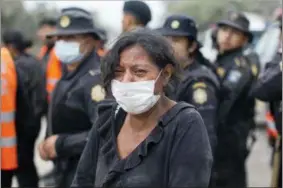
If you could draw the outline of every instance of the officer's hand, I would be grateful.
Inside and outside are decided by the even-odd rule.
[[[54,135],[49,137],[45,140],[43,147],[43,148],[47,154],[47,155],[49,159],[53,159],[57,157],[56,149],[55,148],[55,144],[58,137],[58,135]]]
[[[42,160],[47,161],[48,159],[47,153],[45,151],[43,147],[44,143],[44,141],[43,141],[39,144],[38,148],[39,154]]]

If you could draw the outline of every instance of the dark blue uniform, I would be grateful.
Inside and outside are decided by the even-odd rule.
[[[215,163],[215,171],[214,176],[217,180],[215,186],[226,186],[231,185],[239,187],[245,187],[246,182],[245,165],[245,160],[248,154],[248,150],[246,143],[251,129],[255,126],[253,122],[255,101],[253,97],[250,96],[250,92],[256,76],[251,69],[250,63],[243,55],[242,49],[238,49],[218,56],[216,64],[221,86],[220,99],[221,99],[218,116],[219,122],[217,130],[218,134],[218,145],[216,150]]]
[[[274,59],[269,65],[265,71],[260,77],[256,85],[253,90],[253,95],[259,99],[263,101],[270,102],[273,116],[274,116],[276,127],[279,133],[279,137],[276,144],[274,148],[275,155],[274,156],[274,162],[273,166],[274,176],[278,176],[273,179],[272,186],[282,187],[282,137],[282,82],[282,54],[278,54]],[[279,55],[281,58],[278,58]]]
[[[200,113],[203,119],[207,129],[209,137],[212,150],[214,151],[217,143],[216,131],[217,121],[218,104],[219,82],[215,74],[209,69],[206,66],[202,65],[195,60],[192,64],[187,67],[184,71],[184,79],[177,88],[177,92],[176,99],[178,101],[184,101],[194,105]]]
[[[64,51],[64,49],[56,48],[57,42],[55,43],[55,52],[58,58],[62,62],[63,68],[63,73],[62,77],[58,82],[52,94],[48,112],[48,121],[47,136],[58,135],[55,145],[55,148],[57,156],[54,161],[55,165],[55,181],[58,187],[62,188],[69,187],[73,178],[79,159],[87,140],[88,133],[94,123],[96,116],[96,108],[97,104],[104,99],[106,95],[101,85],[100,74],[100,59],[98,55],[95,51],[95,45],[93,48],[91,53],[83,55],[82,60],[71,60],[59,53]],[[64,38],[63,36],[67,36],[86,35],[91,36],[95,39],[99,39],[98,31],[93,22],[91,13],[82,9],[75,7],[63,9],[56,25],[56,31],[52,33],[48,34],[48,36],[56,36]],[[67,68],[68,64],[78,63],[79,64],[74,71],[68,71]],[[69,54],[77,56],[76,52],[72,52],[75,54]]]
[[[105,98],[105,94],[101,87],[99,67],[99,57],[94,51],[86,60],[82,62],[74,72],[65,72],[62,78],[57,84],[52,96],[52,99],[49,107],[48,118],[48,135],[60,135],[56,142],[56,149],[57,157],[55,161],[55,167],[57,171],[57,183],[62,187],[69,187],[76,169],[77,164],[84,147],[88,133],[94,123],[95,115],[95,110],[96,104]]]
[[[191,59],[192,63],[183,69],[182,78],[181,83],[173,83],[175,86],[174,91],[170,91],[166,92],[167,96],[176,100],[177,101],[184,101],[191,104],[195,105],[200,113],[202,117],[207,128],[208,133],[210,140],[211,147],[213,151],[216,145],[216,128],[217,122],[218,98],[219,82],[216,75],[210,70],[211,65],[203,56],[199,51],[201,45],[197,40],[197,29],[195,21],[191,18],[187,16],[181,15],[174,15],[167,18],[162,28],[155,30],[165,36],[176,37],[183,37],[188,39],[188,44],[192,44],[192,42],[196,42],[198,46],[193,54],[187,54],[192,56]]]

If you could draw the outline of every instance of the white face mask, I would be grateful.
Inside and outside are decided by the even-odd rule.
[[[128,83],[121,82],[117,80],[113,80],[111,84],[112,93],[116,100],[119,105],[127,112],[131,114],[140,114],[145,112],[149,110],[156,104],[160,97],[160,95],[154,95],[154,90],[156,81],[157,80],[159,76],[158,76],[156,80],[133,82],[126,82]]]
[[[62,40],[60,40],[55,43],[55,45],[54,49],[56,55],[61,62],[65,64],[70,64],[74,63],[79,62],[83,59],[84,56],[85,55],[80,52],[80,44],[77,42],[69,42]]]

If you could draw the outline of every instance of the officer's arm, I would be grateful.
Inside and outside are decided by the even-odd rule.
[[[282,100],[282,61],[281,63],[276,65],[277,66],[271,66],[259,77],[258,81],[253,89],[253,93],[252,91],[253,96],[261,100],[266,101],[271,101]]]
[[[247,88],[247,85],[252,83],[252,81],[253,77],[249,67],[248,67],[244,65],[242,66],[236,66],[231,70],[229,72],[222,84],[222,88],[223,87],[229,90],[229,96],[224,98],[219,107],[219,118],[217,119],[223,123],[227,119],[225,119],[238,98],[241,93],[246,86]]]
[[[205,81],[201,82],[203,81],[198,82],[196,81],[190,85],[185,91],[186,91],[186,95],[183,95],[183,101],[185,101],[194,105],[197,109],[201,115],[204,121],[205,125],[207,129],[212,151],[214,151],[216,145],[217,139],[216,132],[217,118],[218,104],[217,91],[215,87],[210,83]]]
[[[97,109],[98,103],[102,102],[105,98],[105,94],[103,89],[100,83],[100,76],[96,74],[96,75],[91,73],[85,77],[84,76],[84,81],[82,82],[83,86],[83,97],[81,102],[82,102],[84,107],[85,113],[88,115],[90,123],[95,125],[94,123],[97,117]],[[89,131],[79,133],[75,134],[69,134],[59,135],[59,137],[56,142],[56,152],[58,157],[65,157],[72,156],[81,155],[85,146],[87,137]]]
[[[80,156],[84,148],[87,141],[87,136],[88,138],[89,131],[86,131],[82,132],[74,134],[61,134],[59,135],[57,141],[56,139],[55,147],[58,159],[59,158],[63,158],[73,156]]]

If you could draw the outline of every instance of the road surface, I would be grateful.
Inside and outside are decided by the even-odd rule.
[[[257,141],[247,161],[248,175],[248,183],[249,187],[269,187],[271,179],[271,173],[270,162],[271,150],[269,146],[268,145],[267,138],[264,130],[257,130],[256,134],[257,136]],[[45,173],[49,172],[52,168],[52,163],[50,162],[46,162],[40,159],[40,158],[37,151],[34,161],[35,159],[36,166],[38,170],[39,175],[45,174]],[[46,126],[46,122],[47,121],[43,120],[43,127],[37,140],[37,145],[44,138]],[[17,187],[17,182],[15,177],[13,180],[13,187]],[[44,186],[41,181],[39,186]]]

